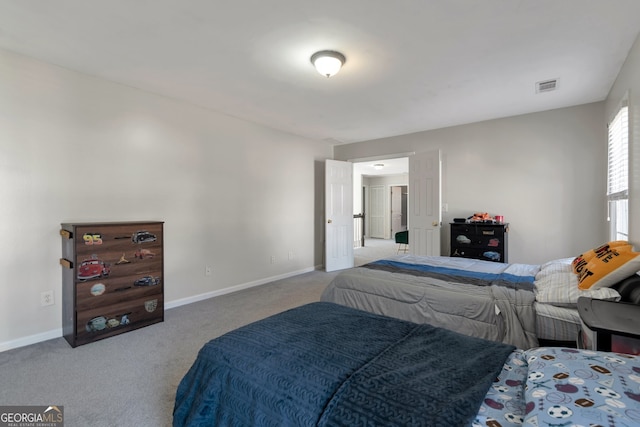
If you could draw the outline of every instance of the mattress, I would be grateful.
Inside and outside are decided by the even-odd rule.
[[[426,323],[476,337],[511,344],[523,349],[536,347],[538,343],[535,333],[535,323],[533,281],[539,266],[520,264],[505,264],[460,258],[434,257],[397,256],[343,271],[336,276],[322,294],[321,300],[417,323]]]
[[[620,299],[618,292],[611,288],[582,291],[577,288],[577,276],[572,272],[571,258],[553,260],[541,265],[496,263],[480,260],[450,257],[423,257],[403,255],[379,260],[365,265],[340,272],[323,293],[322,300],[418,323],[427,323],[477,337],[511,344],[521,348],[532,348],[538,345],[538,339],[562,342],[576,341],[581,325],[576,307],[579,296],[602,299]]]
[[[581,326],[580,318],[577,309],[577,301],[579,297],[586,297],[600,299],[620,300],[620,294],[613,288],[603,288],[584,290],[578,289],[578,280],[572,266],[573,258],[564,258],[550,261],[540,266],[540,271],[536,274],[535,287],[536,335],[543,340],[566,341],[576,342]]]
[[[581,321],[577,309],[573,308],[561,307],[537,302],[534,304],[536,315],[536,332],[538,339],[560,341],[571,341],[575,342],[581,327]]]

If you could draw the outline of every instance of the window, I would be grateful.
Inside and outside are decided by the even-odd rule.
[[[629,136],[628,125],[628,106],[626,101],[625,101],[610,124],[608,131],[608,171],[607,188],[608,216],[610,227],[610,240],[628,240],[628,208],[629,166],[628,143]]]

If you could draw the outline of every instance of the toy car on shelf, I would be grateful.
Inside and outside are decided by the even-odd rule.
[[[151,233],[147,231],[142,230],[134,233],[133,232],[132,239],[133,243],[138,243],[153,242],[157,240],[157,239],[156,235]]]

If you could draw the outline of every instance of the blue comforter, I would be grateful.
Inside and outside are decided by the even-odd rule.
[[[431,277],[450,282],[470,283],[479,286],[488,286],[495,285],[518,289],[532,290],[535,279],[535,274],[515,274],[507,271],[509,264],[504,264],[500,265],[500,270],[490,271],[477,271],[468,266],[465,268],[454,268],[450,266],[433,265],[398,261],[393,259],[383,259],[363,265],[363,268],[375,269],[404,274],[419,276]]]
[[[211,341],[202,348],[195,362],[178,387],[174,411],[174,426],[321,426],[360,425],[411,426],[463,426],[471,423],[489,387],[500,371],[505,360],[515,347],[465,336],[443,329],[385,317],[330,303],[313,303],[271,317],[236,330]]]

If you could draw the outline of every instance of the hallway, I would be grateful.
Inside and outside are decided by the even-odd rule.
[[[356,248],[354,250],[354,266],[359,266],[370,262],[397,254],[398,246],[393,239],[388,239],[366,238],[364,247]],[[403,252],[399,253],[403,255]]]

